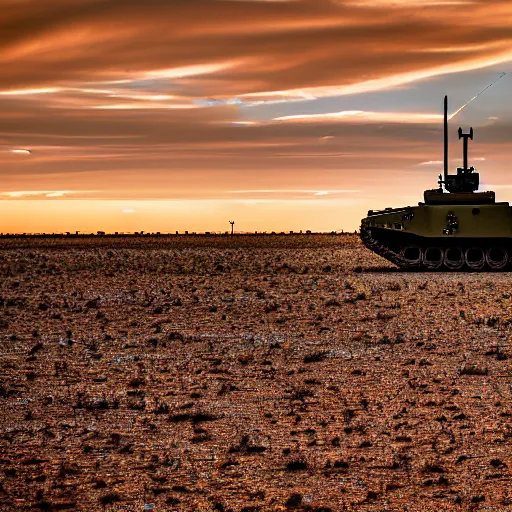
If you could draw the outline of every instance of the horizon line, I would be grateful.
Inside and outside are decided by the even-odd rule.
[[[239,231],[232,233],[228,231],[190,231],[186,230],[171,232],[160,232],[130,231],[108,232],[100,231],[94,232],[80,232],[82,231],[68,232],[26,232],[20,233],[0,232],[0,238],[4,238],[21,237],[25,238],[34,237],[63,237],[67,238],[80,237],[108,237],[131,236],[142,236],[147,237],[158,236],[162,237],[167,236],[231,236],[262,235],[324,235],[347,234],[357,233],[357,229],[353,231],[349,230],[339,229],[337,230],[327,230],[323,231],[301,230],[297,231],[293,230],[283,231]]]

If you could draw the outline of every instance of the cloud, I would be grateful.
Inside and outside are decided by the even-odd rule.
[[[49,94],[58,92],[64,89],[57,87],[49,87],[47,88],[23,89],[18,90],[14,90],[0,91],[0,95],[5,96],[26,96],[44,94]]]
[[[376,112],[354,111],[342,111],[340,112],[317,114],[304,114],[276,117],[272,121],[281,122],[323,122],[327,123],[348,121],[352,123],[356,122],[393,123],[438,123],[444,118],[439,114],[388,112]]]
[[[418,6],[402,1],[391,2],[395,8],[390,10],[390,2],[338,2],[327,0],[301,0],[286,2],[236,2],[217,0],[202,0],[167,2],[159,0],[124,0],[122,10],[116,1],[37,2],[33,0],[22,4],[12,3],[3,9],[0,43],[4,65],[0,71],[0,90],[49,89],[94,82],[126,84],[139,80],[166,80],[209,96],[243,95],[249,99],[283,96],[350,94],[360,91],[392,87],[437,74],[465,70],[511,59],[508,1],[470,2],[461,7],[453,2],[423,2]]]
[[[423,162],[440,160],[442,156],[442,122],[401,122],[409,113],[372,113],[372,120],[352,121],[328,117],[317,120],[258,121],[244,126],[238,126],[237,106],[231,105],[164,111],[147,109],[107,110],[66,107],[56,108],[19,99],[0,100],[1,138],[7,148],[29,147],[32,152],[29,158],[0,151],[0,175],[5,191],[51,191],[68,190],[95,191],[71,196],[104,199],[180,199],[233,197],[229,190],[276,191],[251,197],[287,198],[290,191],[303,191],[313,199],[315,193],[326,191],[331,198],[341,190],[365,190],[374,183],[375,176],[387,174],[390,180],[400,179],[396,173],[403,172]],[[475,146],[480,154],[493,155],[493,162],[504,153],[512,137],[512,128],[503,124],[476,128]]]
[[[432,160],[428,161],[422,162],[417,165],[422,166],[427,166],[434,165],[438,166],[439,165],[443,165],[443,161],[441,160]]]
[[[410,0],[346,0],[348,4],[364,7],[381,7],[386,6],[399,8],[400,7],[410,7]],[[424,6],[440,6],[463,5],[469,5],[475,2],[472,0],[415,0],[415,5],[419,7]]]
[[[286,194],[302,194],[320,196],[332,194],[339,194],[354,193],[361,192],[358,190],[341,189],[333,190],[306,190],[284,189],[252,189],[248,190],[231,190],[228,192],[235,194],[277,194],[281,195]]]
[[[12,153],[17,154],[30,155],[31,153],[31,151],[26,149],[10,149],[12,150],[8,150]]]
[[[43,197],[52,198],[63,197],[72,194],[77,194],[82,195],[85,193],[95,192],[93,191],[83,191],[61,190],[25,190],[23,191],[16,191],[0,192],[0,198],[7,199],[26,199],[35,198],[39,199]]]
[[[435,165],[442,156],[441,100],[447,77],[493,65],[499,66],[512,57],[510,1],[474,1],[461,6],[448,2],[367,2],[323,0],[261,1],[183,0],[123,0],[90,0],[6,1],[1,5],[0,42],[3,64],[0,70],[0,176],[4,190],[19,197],[2,194],[3,199],[41,199],[50,204],[84,198],[99,200],[162,200],[275,201],[296,199],[310,204],[342,198],[388,183],[395,187],[415,165]],[[496,125],[477,128],[478,150],[497,168],[506,159],[512,131],[501,105],[493,110],[482,109]],[[483,71],[461,84],[466,88],[473,78],[478,84],[468,98],[491,81]],[[410,92],[415,103],[402,104],[400,96],[384,96],[384,91]],[[28,159],[12,153],[11,148],[32,152]],[[507,76],[492,91],[505,90]],[[460,121],[468,120],[469,108],[461,112]],[[380,100],[367,104],[371,91]],[[416,181],[428,173],[414,173]],[[433,77],[443,77],[430,88]],[[122,214],[122,206],[116,205],[115,213]],[[414,181],[423,191],[423,182]]]

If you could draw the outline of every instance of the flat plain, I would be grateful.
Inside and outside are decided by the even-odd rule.
[[[508,273],[403,273],[363,247],[356,235],[117,237],[0,240],[0,509],[4,512],[25,510],[136,511],[154,503],[154,511],[268,511],[279,510],[328,511],[505,510],[512,507],[512,421],[511,383],[512,275]]]

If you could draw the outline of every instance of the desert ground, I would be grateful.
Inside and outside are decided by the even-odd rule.
[[[363,247],[356,235],[314,235],[206,236],[0,240],[0,508],[3,512],[33,510],[120,511],[172,511],[353,511],[506,510],[512,507],[512,382],[510,337],[512,326],[512,275],[508,273],[403,273]]]

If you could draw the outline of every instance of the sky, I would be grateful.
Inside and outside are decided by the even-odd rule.
[[[450,120],[450,170],[462,164],[462,144],[457,137],[458,126],[476,130],[469,148],[469,162],[480,172],[481,190],[495,190],[498,201],[512,201],[511,157],[512,149],[512,0],[122,0],[2,0],[0,19],[0,233],[81,232],[229,231],[229,220],[235,220],[235,231],[354,231],[368,210],[418,204],[425,189],[437,187],[437,176],[442,170],[442,105],[447,93],[451,115],[491,83],[495,83]]]

